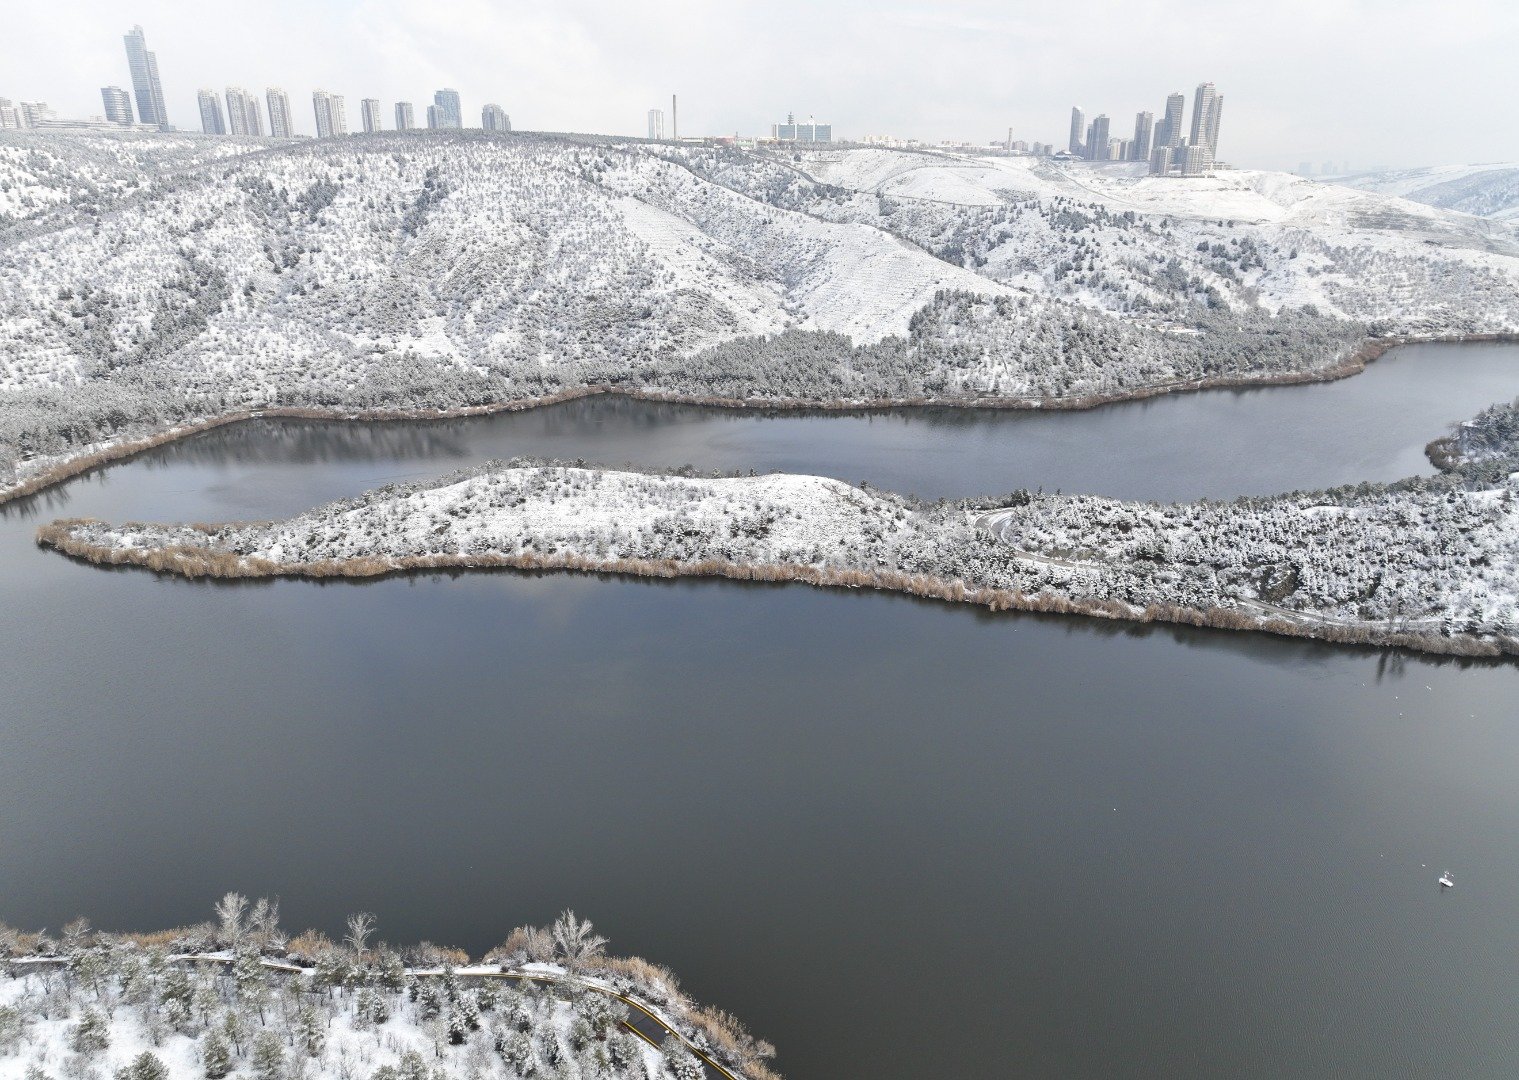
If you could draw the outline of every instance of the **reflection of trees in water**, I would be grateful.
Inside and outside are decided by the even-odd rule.
[[[467,426],[476,420],[405,421],[316,421],[258,418],[215,429],[149,453],[143,459],[149,466],[272,462],[308,464],[396,459],[457,459],[470,455]]]

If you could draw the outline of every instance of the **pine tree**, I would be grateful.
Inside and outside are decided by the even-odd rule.
[[[296,1036],[299,1043],[304,1049],[308,1056],[315,1057],[320,1055],[325,1045],[326,1035],[325,1025],[313,1005],[307,1004],[301,1007],[296,1020]]]
[[[118,1070],[115,1075],[115,1080],[169,1080],[169,1071],[163,1062],[150,1052],[144,1051],[135,1058],[131,1064]]]
[[[202,1040],[201,1054],[204,1073],[207,1080],[222,1080],[232,1069],[231,1051],[226,1038],[217,1028],[211,1027]]]
[[[705,1080],[705,1074],[700,1060],[676,1037],[672,1035],[666,1038],[663,1048],[665,1059],[674,1080]]]
[[[284,1070],[284,1052],[281,1040],[272,1030],[263,1030],[258,1033],[253,1042],[251,1066],[256,1080],[281,1080]]]
[[[85,1009],[78,1023],[71,1032],[69,1038],[69,1048],[85,1058],[105,1051],[109,1045],[109,1031],[105,1015],[94,1009]]]

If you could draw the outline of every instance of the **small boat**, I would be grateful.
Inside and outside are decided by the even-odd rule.
[[[1437,880],[1439,885],[1443,888],[1454,888],[1454,881],[1451,872],[1447,870],[1442,872],[1441,876]]]

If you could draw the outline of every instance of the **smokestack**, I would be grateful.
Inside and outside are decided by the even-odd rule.
[[[677,99],[676,95],[672,94],[672,104],[671,108],[672,120],[672,141],[678,142],[678,122]]]

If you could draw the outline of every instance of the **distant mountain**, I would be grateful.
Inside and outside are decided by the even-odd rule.
[[[807,403],[964,399],[1056,404],[1126,396],[1200,381],[1278,379],[1341,370],[1369,333],[1426,336],[1519,331],[1519,236],[1508,225],[1388,196],[1255,171],[1194,180],[1148,178],[1134,168],[861,149],[761,152],[607,139],[460,132],[278,142],[173,136],[10,134],[0,138],[0,485],[101,443],[149,433],[184,420],[277,406],[339,410],[458,409],[603,387],[692,398]]]
[[[1363,190],[1396,196],[1431,206],[1509,222],[1519,222],[1519,163],[1496,163],[1479,165],[1429,167],[1391,172],[1357,174],[1338,182]]]

